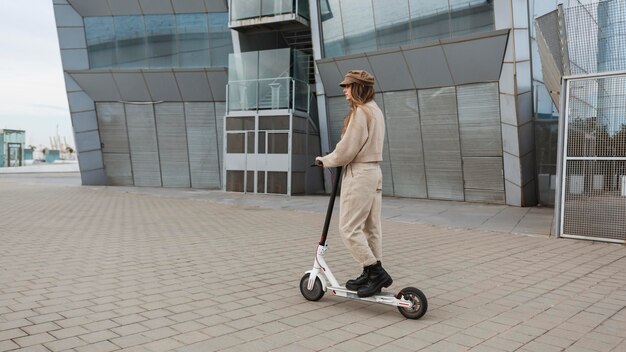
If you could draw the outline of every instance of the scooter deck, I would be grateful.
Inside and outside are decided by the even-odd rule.
[[[355,300],[368,301],[375,303],[380,303],[394,306],[407,307],[411,307],[412,303],[401,298],[399,300],[396,296],[390,292],[381,291],[381,292],[375,295],[368,297],[359,297],[356,291],[348,290],[347,288],[340,286],[337,287],[333,286],[328,286],[326,291],[330,291],[333,295],[347,298]]]

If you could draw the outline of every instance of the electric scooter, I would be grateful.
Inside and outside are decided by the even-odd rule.
[[[406,287],[401,290],[395,295],[389,292],[382,292],[370,297],[359,297],[356,291],[352,291],[339,284],[324,259],[324,255],[328,247],[327,242],[327,236],[339,183],[341,179],[341,167],[338,167],[336,173],[329,202],[322,234],[318,247],[312,270],[306,271],[300,282],[300,290],[305,299],[312,301],[318,301],[323,297],[326,291],[330,291],[333,295],[354,300],[373,302],[387,305],[396,306],[403,316],[410,319],[419,319],[427,312],[427,299],[423,292],[414,287]]]

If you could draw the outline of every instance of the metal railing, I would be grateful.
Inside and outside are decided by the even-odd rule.
[[[229,21],[234,21],[245,20],[264,17],[269,17],[287,14],[295,14],[308,20],[310,17],[307,0],[229,0]]]
[[[310,86],[307,82],[290,77],[279,77],[275,78],[270,78],[251,80],[230,81],[227,85],[227,111],[271,110],[286,109],[293,109],[302,111],[308,114],[310,110],[310,101],[309,97],[311,93]]]

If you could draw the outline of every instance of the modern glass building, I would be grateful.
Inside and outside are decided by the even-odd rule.
[[[147,0],[53,0],[66,85],[83,184],[205,188],[241,192],[295,194],[320,192],[330,184],[319,169],[310,167],[315,156],[332,151],[340,136],[341,125],[348,108],[338,83],[348,69],[365,69],[376,75],[376,100],[385,113],[387,130],[383,162],[384,194],[390,196],[495,203],[523,206],[554,203],[552,183],[556,161],[556,111],[542,80],[532,19],[556,8],[557,0]]]

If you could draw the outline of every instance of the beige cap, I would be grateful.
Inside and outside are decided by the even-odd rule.
[[[339,85],[343,87],[347,85],[353,84],[355,83],[367,86],[373,86],[375,81],[374,76],[368,72],[364,70],[350,70],[345,76],[343,81]]]

